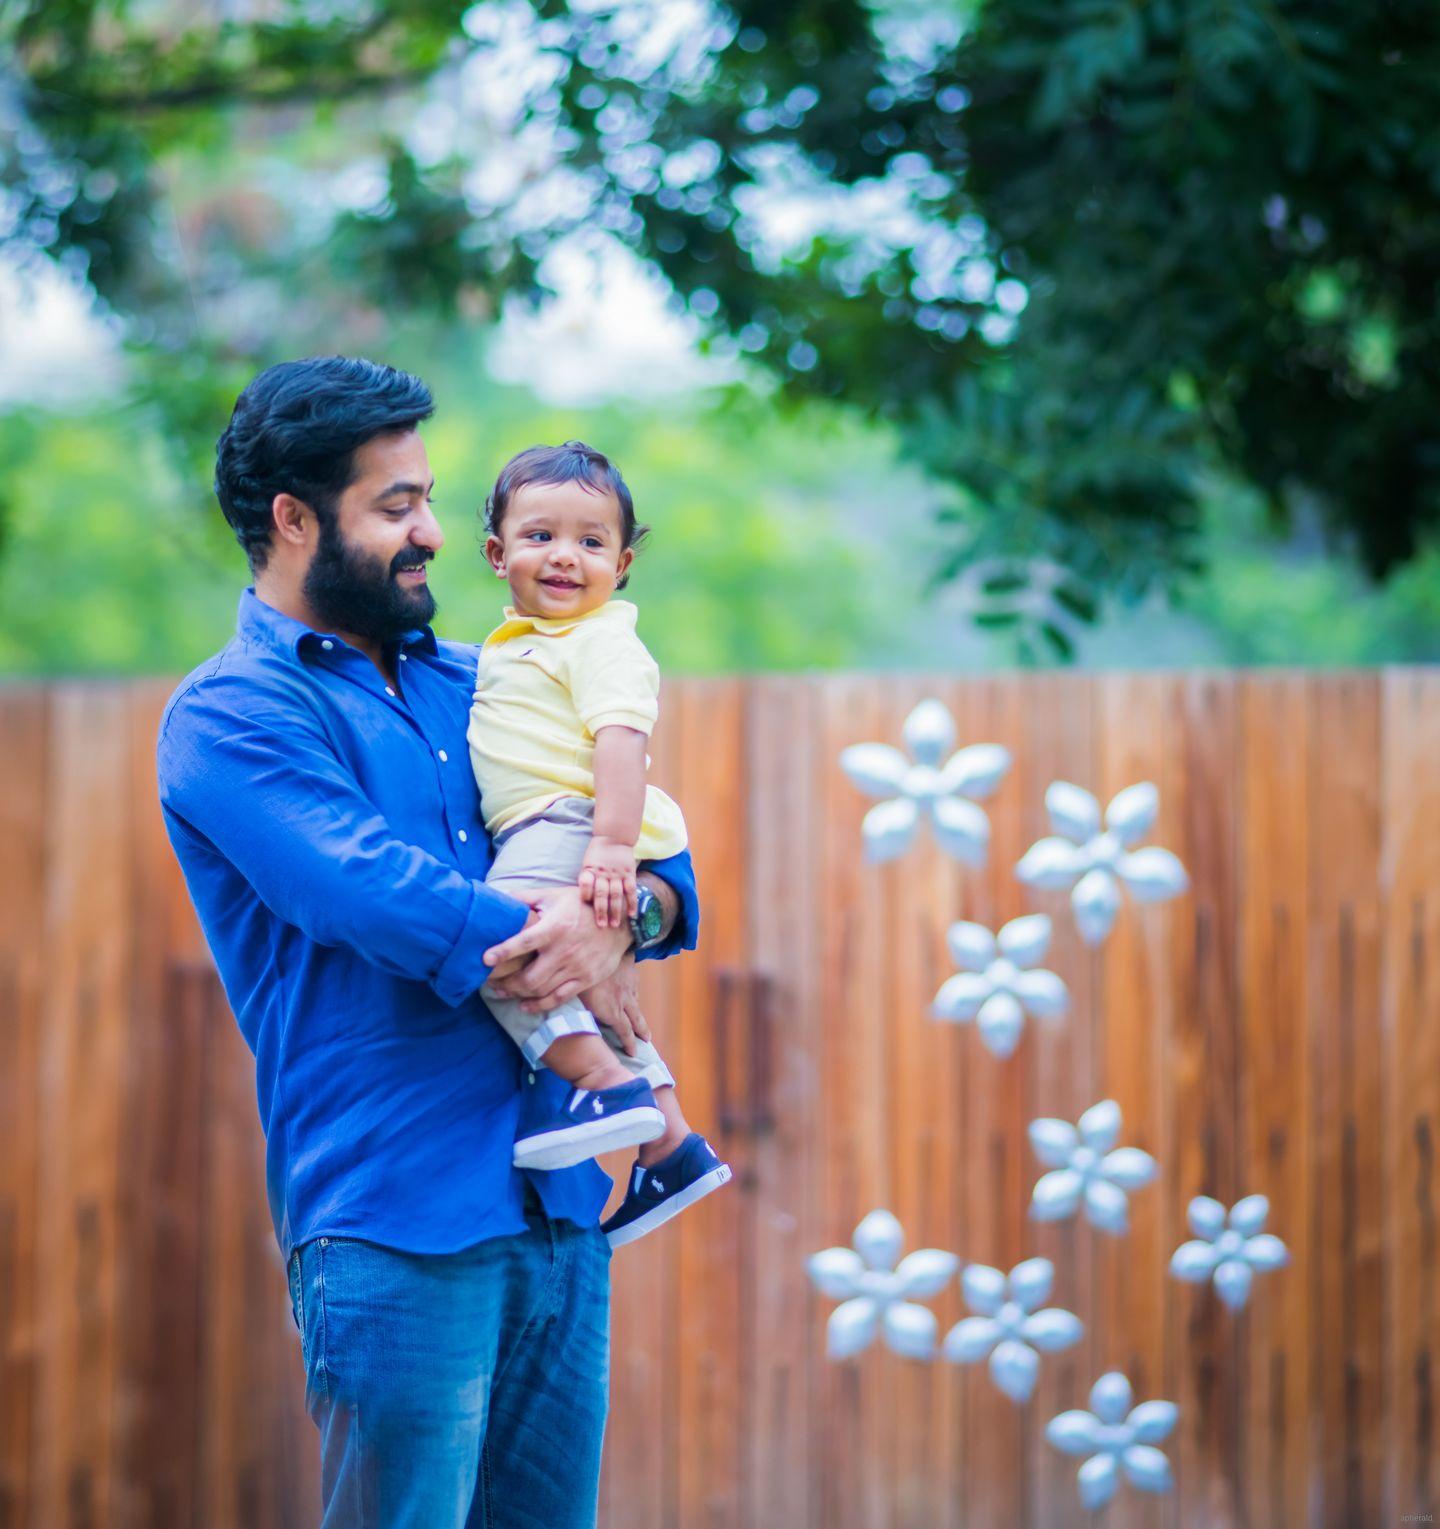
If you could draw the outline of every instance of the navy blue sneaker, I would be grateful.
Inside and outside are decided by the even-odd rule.
[[[513,1163],[519,1168],[552,1170],[570,1166],[608,1151],[650,1141],[663,1134],[665,1123],[649,1084],[641,1077],[603,1090],[569,1089],[562,1103],[535,1119],[522,1120],[521,1133],[514,1142]]]
[[[693,1131],[672,1154],[647,1168],[636,1162],[624,1201],[615,1213],[600,1225],[613,1249],[642,1237],[730,1180],[732,1172],[703,1137]]]

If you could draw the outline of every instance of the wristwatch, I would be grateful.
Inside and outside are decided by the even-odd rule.
[[[635,951],[644,950],[659,942],[662,936],[664,920],[664,911],[659,897],[647,886],[642,885],[637,888],[637,912],[629,921]]]

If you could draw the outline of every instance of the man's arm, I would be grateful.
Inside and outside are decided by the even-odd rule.
[[[168,718],[158,748],[161,799],[172,835],[197,836],[232,863],[274,913],[322,944],[345,945],[386,971],[430,984],[444,1001],[457,1006],[476,992],[489,977],[484,951],[525,926],[527,907],[397,836],[329,746],[317,721],[304,705],[223,675],[203,680],[178,701]]]

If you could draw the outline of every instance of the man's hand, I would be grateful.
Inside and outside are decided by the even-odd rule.
[[[582,900],[593,905],[596,923],[601,927],[619,927],[626,919],[635,917],[638,910],[635,855],[633,845],[595,834],[587,847],[578,881]]]
[[[585,1006],[599,1023],[611,1029],[627,1054],[634,1055],[639,1041],[650,1040],[650,1031],[638,1004],[638,987],[633,954],[627,951],[613,975],[580,995]]]
[[[540,893],[531,904],[538,916],[515,936],[485,952],[485,963],[497,969],[514,960],[538,952],[524,968],[492,982],[497,995],[522,999],[522,1007],[529,1013],[543,1013],[612,976],[631,942],[629,927],[599,929],[576,888],[566,887]]]

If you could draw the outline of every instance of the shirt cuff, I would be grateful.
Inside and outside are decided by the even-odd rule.
[[[648,737],[652,733],[656,718],[655,714],[637,710],[611,709],[584,720],[585,725],[593,736],[602,728],[608,726],[623,726],[642,733]]]
[[[465,923],[458,938],[432,978],[431,985],[439,997],[452,1007],[459,1007],[475,995],[488,979],[492,970],[483,960],[485,951],[519,932],[527,922],[529,911],[525,905],[500,893],[474,887]]]
[[[651,873],[668,884],[681,902],[674,924],[666,937],[655,945],[635,952],[637,961],[664,958],[681,951],[695,949],[698,941],[700,910],[695,878],[689,854],[687,850],[665,860],[642,862],[639,869]]]

